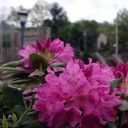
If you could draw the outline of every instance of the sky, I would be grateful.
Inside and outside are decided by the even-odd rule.
[[[98,22],[102,22],[106,21],[110,23],[112,23],[116,16],[118,11],[123,8],[124,8],[128,9],[128,0],[45,0],[49,3],[58,2],[60,6],[64,8],[64,9],[67,13],[67,15],[70,21],[73,22],[84,19],[85,20],[96,20]],[[8,11],[11,6],[15,7],[15,8],[21,5],[24,7],[29,9],[33,7],[36,2],[40,0],[0,0],[0,14],[2,14],[2,13],[6,15],[10,11]]]

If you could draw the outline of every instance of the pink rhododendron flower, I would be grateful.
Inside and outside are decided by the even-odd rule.
[[[23,94],[27,94],[31,92],[31,90],[29,89],[25,89],[23,92]],[[25,99],[30,100],[31,96],[27,96],[26,98],[25,96]]]
[[[89,64],[86,64],[86,66],[82,60],[79,60],[75,59],[74,63],[78,64],[81,69],[84,73],[84,75],[88,81],[92,86],[94,86],[98,84],[105,84],[109,82],[110,82],[110,81],[115,79],[115,75],[113,73],[113,68],[109,67],[107,64],[103,64],[105,65],[98,63],[100,62],[92,63],[92,59],[90,57],[89,60]]]
[[[38,40],[32,45],[24,45],[23,49],[18,52],[18,54],[22,56],[23,57],[22,61],[24,61],[24,65],[17,68],[23,68],[21,69],[30,70],[25,72],[29,73],[34,71],[37,69],[34,69],[31,65],[29,61],[29,58],[30,54],[35,53],[36,53],[42,56],[46,61],[46,62],[48,65],[54,62],[63,62],[67,63],[71,61],[72,61],[72,57],[74,56],[73,50],[74,49],[70,46],[71,45],[66,43],[66,46],[64,46],[64,42],[58,39],[56,39],[52,41],[48,38],[46,41],[42,42],[38,41]]]
[[[39,113],[38,117],[40,122],[45,123],[51,128],[59,128],[65,124],[68,123],[70,124],[72,128],[100,128],[108,122],[110,121],[113,122],[115,121],[115,118],[118,111],[116,107],[122,103],[119,98],[116,94],[116,89],[110,92],[110,85],[108,82],[114,78],[113,72],[111,68],[106,65],[102,65],[98,63],[91,63],[91,60],[88,65],[84,65],[81,61],[76,60],[73,63],[73,61],[68,63],[64,71],[57,77],[54,72],[45,76],[46,83],[44,83],[40,88],[36,89],[36,93],[35,98],[37,99],[33,107],[35,110],[39,112]]]
[[[124,63],[126,64],[120,63],[118,63],[116,67],[116,68],[113,69],[114,74],[116,78],[124,77],[123,78],[122,84],[121,82],[117,89],[117,94],[123,94],[128,96],[128,62]]]
[[[114,68],[114,73],[116,78],[123,77],[125,78],[127,74],[128,70],[128,62],[127,62],[124,64],[120,62],[121,63],[117,63],[115,70]]]
[[[93,114],[91,114],[83,118],[81,124],[78,128],[102,128],[102,124],[104,124],[104,123],[101,118],[99,115]],[[103,123],[101,123],[102,121]]]

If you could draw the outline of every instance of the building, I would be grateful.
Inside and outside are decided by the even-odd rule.
[[[101,33],[97,39],[97,47],[98,49],[106,45],[107,45],[108,41],[107,36],[105,34]]]

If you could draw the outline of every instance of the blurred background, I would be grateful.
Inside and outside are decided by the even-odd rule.
[[[75,54],[75,58],[83,59],[85,63],[88,63],[88,58],[93,58],[93,62],[98,61],[103,64],[106,63],[111,66],[115,66],[117,62],[126,62],[128,59],[128,51],[127,53],[128,47],[128,0],[46,0],[30,0],[32,1],[24,0],[20,1],[16,0],[0,0],[0,64],[6,63],[12,61],[22,59],[17,55],[17,51],[21,49],[24,44],[31,44],[38,39],[41,41],[46,40],[49,36],[52,40],[58,38],[66,43],[70,43],[70,44],[74,49]]]

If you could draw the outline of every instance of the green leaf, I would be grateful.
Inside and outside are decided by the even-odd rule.
[[[65,67],[66,65],[66,63],[62,62],[58,62],[50,64],[50,68],[57,67]]]
[[[27,78],[25,79],[17,79],[10,82],[10,84],[22,84],[31,83],[35,81],[35,80],[31,78]]]
[[[44,58],[41,56],[35,53],[32,53],[32,55],[31,53],[29,57],[30,63],[34,68],[39,69],[40,69],[40,65],[42,68],[42,69],[46,69],[47,67],[47,63],[45,59],[46,58]]]
[[[11,74],[16,73],[20,73],[22,71],[3,71],[2,74]]]
[[[36,116],[35,119],[31,120],[26,123],[20,125],[18,128],[49,128],[46,124],[40,123],[37,118]]]
[[[6,79],[11,78],[21,78],[28,77],[28,74],[24,73],[13,73],[15,74],[10,74],[5,77]]]
[[[3,98],[3,92],[0,92],[0,100]],[[0,101],[0,102],[1,102],[2,101]]]
[[[67,123],[62,126],[60,127],[63,128],[72,128],[71,125],[70,125]]]
[[[19,69],[10,67],[0,67],[0,70],[13,71],[14,72],[15,71],[19,71]]]
[[[2,122],[3,128],[8,128],[8,123],[6,118],[3,114],[3,118]]]
[[[20,118],[23,113],[25,112],[26,108],[20,105],[16,105],[14,109],[14,111],[18,118]],[[19,112],[19,110],[20,110],[20,111]]]
[[[35,76],[35,75],[40,77],[44,75],[45,73],[41,71],[35,71],[37,72],[33,72],[28,76]]]
[[[109,122],[102,128],[117,128],[115,124],[110,122]]]
[[[2,124],[2,119],[0,119],[0,124]]]
[[[12,115],[12,119],[14,124],[15,125],[17,121],[17,117],[16,114],[13,113]]]
[[[30,116],[37,116],[39,114],[35,111],[30,111],[32,112],[28,112],[27,115]]]
[[[121,111],[127,111],[128,109],[128,101],[124,100],[123,101],[122,100],[123,104],[118,106],[118,109]]]
[[[21,89],[25,89],[30,86],[35,85],[35,82],[32,82],[28,83],[20,84],[20,83],[16,85]]]
[[[16,88],[14,88],[5,84],[3,86],[3,90],[4,98],[7,100],[18,103],[19,104],[24,105],[23,98],[21,91],[20,91]]]
[[[19,119],[14,126],[14,128],[18,127],[16,126],[19,125],[19,123],[23,120],[27,113],[28,113],[29,109],[27,109],[20,117]]]
[[[17,104],[17,103],[12,101],[6,100],[7,101],[3,101],[4,106],[9,107],[7,108],[12,108],[13,109]]]
[[[10,62],[3,65],[0,67],[14,67],[21,66],[25,63],[22,61],[12,61],[14,62]]]
[[[3,84],[0,80],[0,101],[2,99],[3,95],[3,86],[2,88]]]
[[[0,81],[0,87],[4,84],[2,83],[4,82]]]
[[[118,87],[118,85],[122,82],[123,78],[121,77],[122,78],[118,78],[114,80],[110,81],[110,88],[111,92],[114,88]]]
[[[16,105],[14,109],[15,114],[16,114],[18,119],[20,119],[19,122],[23,123],[27,121],[32,119],[32,117],[27,116],[27,114],[29,110],[30,109],[27,109],[24,107],[20,105]],[[23,117],[25,118],[22,118]]]

